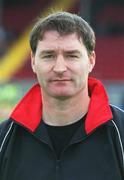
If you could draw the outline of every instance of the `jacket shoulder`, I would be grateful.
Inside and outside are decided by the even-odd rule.
[[[123,146],[124,148],[124,110],[121,109],[115,106],[112,105],[110,106],[112,111],[113,117],[113,118],[112,122],[116,129],[116,130],[122,141]]]
[[[9,118],[8,120],[6,120],[0,123],[0,147],[2,143],[4,138],[9,130],[11,126],[13,123]]]
[[[124,110],[121,109],[113,105],[110,106],[112,111],[113,116],[113,120],[118,126],[118,128],[124,129]]]

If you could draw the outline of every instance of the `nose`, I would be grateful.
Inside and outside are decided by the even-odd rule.
[[[59,55],[56,60],[53,68],[53,71],[57,73],[61,74],[67,70],[67,65],[65,61],[63,56],[61,55]]]

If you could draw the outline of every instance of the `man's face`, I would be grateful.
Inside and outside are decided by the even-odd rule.
[[[71,34],[62,36],[56,31],[48,31],[44,33],[43,39],[38,41],[37,47],[35,55],[33,53],[31,58],[32,60],[32,66],[33,70],[36,74],[40,85],[41,85],[43,93],[48,96],[50,96],[56,98],[68,98],[74,96],[79,93],[81,93],[86,90],[87,90],[87,81],[89,72],[91,72],[93,67],[95,63],[95,53],[93,52],[89,56],[86,49],[81,39],[79,38],[78,37],[76,33]]]

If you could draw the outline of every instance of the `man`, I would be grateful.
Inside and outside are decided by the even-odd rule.
[[[38,79],[38,83],[30,90],[16,107],[8,120],[2,123],[0,127],[0,179],[3,180],[42,180],[97,180],[122,180],[124,177],[124,154],[123,150],[124,140],[124,112],[114,107],[109,105],[107,95],[101,82],[93,78],[89,78],[89,74],[92,70],[95,64],[95,36],[93,31],[87,22],[77,15],[65,12],[58,12],[50,15],[43,19],[39,19],[32,30],[30,37],[31,55],[31,62],[32,68]]]

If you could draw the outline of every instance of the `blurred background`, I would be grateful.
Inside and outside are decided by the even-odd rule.
[[[8,118],[10,113],[16,104],[30,87],[30,86],[36,82],[36,78],[32,72],[30,65],[30,49],[28,40],[29,38],[29,33],[33,24],[38,16],[44,16],[50,12],[56,10],[63,10],[79,14],[81,16],[90,23],[96,33],[96,52],[97,56],[96,63],[96,67],[91,75],[101,80],[104,84],[109,95],[110,103],[120,107],[120,108],[124,109],[124,0],[34,0],[20,0],[22,1],[14,0],[0,0],[0,121]]]

